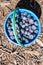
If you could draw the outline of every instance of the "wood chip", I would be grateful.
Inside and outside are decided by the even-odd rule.
[[[37,39],[36,43],[37,41],[37,45],[38,44],[43,47],[43,42],[41,40]]]
[[[5,7],[6,5],[10,5],[9,1],[7,4],[7,2],[5,3],[1,2],[0,5],[1,7]],[[3,4],[4,4],[4,5],[3,6]]]

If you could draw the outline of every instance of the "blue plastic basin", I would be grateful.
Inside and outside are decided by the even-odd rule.
[[[29,45],[34,43],[36,41],[40,34],[41,30],[40,20],[38,18],[32,11],[25,9],[18,9],[22,12],[25,12],[23,11],[28,12],[32,17],[33,15],[34,20],[37,20],[38,22],[38,28],[39,30],[35,39],[30,42],[31,43],[25,44],[24,42],[25,47],[29,46]],[[14,11],[13,11],[9,13],[5,20],[4,25],[4,32],[9,41],[13,43],[14,44],[19,45],[14,38],[14,40],[12,40],[10,39],[7,28],[6,29],[6,25],[8,21],[9,17],[13,16]]]

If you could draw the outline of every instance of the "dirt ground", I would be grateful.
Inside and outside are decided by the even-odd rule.
[[[4,21],[9,12],[11,12],[15,7],[19,1],[20,0],[0,0],[0,65],[43,65],[43,0],[40,0],[36,1],[40,4],[42,10],[41,19],[40,17],[41,25],[41,33],[39,39],[35,42],[36,43],[32,45],[25,48],[23,48],[19,46],[13,45],[13,44],[9,42],[4,33],[4,28],[3,30],[4,22]]]

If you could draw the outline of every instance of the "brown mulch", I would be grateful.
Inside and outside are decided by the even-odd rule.
[[[5,36],[3,27],[4,25],[4,21],[9,12],[11,12],[15,7],[19,1],[20,0],[0,0],[0,65],[43,65],[43,0],[38,0],[39,5],[40,4],[42,10],[41,19],[40,17],[41,22],[42,30],[41,28],[41,33],[39,39],[39,41],[38,42],[34,42],[36,43],[32,45],[27,47],[28,48],[23,48],[19,46],[14,45],[8,41],[8,40]],[[39,42],[40,40],[41,42],[42,43]]]

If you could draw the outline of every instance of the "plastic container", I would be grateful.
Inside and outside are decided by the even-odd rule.
[[[18,9],[22,12],[24,12],[24,11],[29,13],[29,14],[33,16],[34,19],[38,21],[38,28],[39,30],[35,39],[33,40],[31,40],[33,41],[27,44],[24,43],[25,48],[26,47],[29,46],[29,45],[34,43],[37,39],[39,36],[41,31],[41,27],[39,18],[31,11],[26,9]],[[15,11],[11,12],[10,12],[6,18],[4,24],[4,31],[6,36],[11,43],[12,41],[12,43],[20,46],[17,42],[15,38],[13,39],[15,40],[11,40],[11,38],[9,36],[8,31],[6,27],[7,23],[9,19],[9,17],[12,18],[11,16],[13,16],[14,12]],[[13,32],[14,32],[14,31],[13,30]],[[22,42],[22,44],[23,44],[23,43]]]

